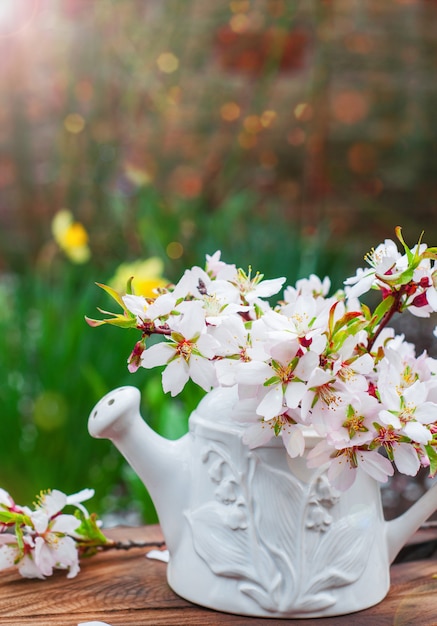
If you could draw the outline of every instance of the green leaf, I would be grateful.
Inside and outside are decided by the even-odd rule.
[[[120,294],[115,290],[109,286],[101,283],[96,283],[99,287],[109,294],[120,306],[123,310],[127,310],[125,305]]]
[[[387,312],[388,312],[395,302],[394,296],[390,295],[381,301],[374,311],[372,322],[373,327],[377,325],[381,320]]]
[[[362,316],[360,312],[356,311],[351,311],[342,316],[336,323],[334,327],[333,334],[334,335],[345,326],[348,327],[348,331],[352,327],[358,318],[361,320]]]
[[[408,268],[403,272],[399,275],[397,281],[396,279],[396,284],[403,285],[407,284],[413,280],[414,274],[414,270],[416,266]]]
[[[429,248],[422,254],[423,258],[429,258],[435,260],[437,260],[437,248]]]
[[[134,294],[133,285],[132,287],[132,282],[134,278],[134,276],[131,276],[128,281],[127,284],[127,286],[126,293],[130,295],[133,294]]]
[[[112,288],[102,283],[95,283],[111,296],[120,306],[124,312],[123,314],[118,314],[98,308],[98,309],[102,314],[112,316],[102,320],[98,320],[85,316],[86,322],[92,327],[97,327],[106,324],[114,325],[123,328],[136,328],[136,317],[132,312],[128,310],[124,303],[120,294]],[[128,283],[128,293],[130,293],[130,283]]]
[[[355,412],[355,410],[354,408],[350,403],[347,407],[346,412],[346,416],[348,419],[354,416]],[[344,424],[343,425],[344,427]]]
[[[17,544],[20,551],[21,552],[25,551],[24,550],[24,546],[23,531],[21,526],[16,526],[15,531],[16,538],[17,540]]]
[[[7,524],[24,525],[33,526],[32,522],[29,516],[21,513],[6,511],[8,510],[0,510],[0,522]]]
[[[184,336],[179,333],[174,331],[174,332],[171,333],[171,338],[175,343],[179,344],[184,342],[185,340]]]
[[[340,303],[337,301],[331,306],[329,313],[328,325],[329,333],[331,337],[333,336],[335,331],[334,332],[335,325],[334,327],[335,321],[335,316],[334,318],[336,306]]]
[[[265,386],[269,386],[275,384],[277,384],[281,382],[281,379],[277,376],[272,376],[272,377],[265,381],[263,385]]]
[[[77,509],[74,515],[81,520],[80,526],[76,529],[75,534],[80,535],[85,540],[87,545],[91,544],[95,546],[100,545],[105,545],[113,542],[104,535],[98,525],[98,520],[97,515],[93,513],[87,517],[81,510]]]
[[[19,522],[20,514],[14,513],[7,511],[0,511],[0,522],[7,524]]]
[[[85,316],[85,321],[92,327],[96,327],[107,324],[117,326],[121,328],[136,328],[136,318],[131,313],[129,317],[123,314],[115,314],[110,312],[103,312],[113,316],[113,317],[100,320],[93,319]]]
[[[427,455],[429,459],[430,463],[429,473],[430,477],[434,477],[437,473],[437,452],[434,447],[435,446],[430,445],[426,445],[425,448]]]
[[[364,317],[368,322],[371,320],[372,316],[370,308],[366,305],[362,303],[361,306],[362,312]]]
[[[413,255],[411,251],[405,242],[402,235],[402,228],[398,225],[395,230],[396,235],[398,239],[402,245],[405,251],[408,261],[409,264],[413,262]]]

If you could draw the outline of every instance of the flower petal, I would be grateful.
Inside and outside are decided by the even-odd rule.
[[[394,461],[398,470],[402,473],[407,475],[414,476],[416,475],[420,467],[420,461],[416,452],[413,447],[409,444],[400,443],[393,448]]]
[[[62,533],[68,534],[73,533],[80,526],[81,522],[78,518],[73,515],[63,514],[56,517],[51,524],[50,527],[51,532]]]
[[[306,391],[306,384],[302,382],[292,382],[287,385],[285,393],[286,404],[290,408],[297,408],[304,395]]]
[[[284,426],[282,430],[282,436],[285,447],[288,454],[291,458],[294,458],[303,455],[305,448],[305,439],[303,435],[302,430],[298,427],[288,426]]]
[[[18,565],[19,572],[23,577],[28,578],[35,578],[44,579],[45,577],[38,566],[36,564],[34,560],[31,556],[26,554],[23,558]]]
[[[210,391],[214,387],[217,382],[215,368],[212,362],[202,357],[195,355],[191,355],[189,365],[189,373],[192,380],[203,389],[206,391]]]
[[[263,416],[266,421],[280,415],[285,411],[285,407],[283,405],[283,394],[281,385],[276,385],[268,391],[258,406],[256,411],[257,415]]]
[[[152,368],[158,366],[163,365],[168,362],[170,358],[174,355],[175,349],[174,344],[164,343],[166,342],[161,342],[148,348],[142,353],[141,358],[141,366],[147,369]]]
[[[15,561],[19,554],[19,550],[17,545],[4,544],[0,548],[0,570],[7,569],[15,565]]]
[[[189,369],[188,365],[184,359],[180,358],[170,362],[162,374],[162,379],[163,389],[165,393],[170,392],[172,396],[176,396],[181,392],[189,378]]]
[[[359,467],[361,468],[374,479],[381,482],[387,482],[388,476],[392,476],[394,472],[393,467],[390,461],[375,450],[373,451],[367,451],[357,450],[357,459]]]
[[[243,438],[243,443],[251,449],[261,446],[267,443],[274,435],[274,431],[270,424],[262,420],[250,426],[244,431]]]
[[[94,496],[95,490],[91,488],[86,488],[74,494],[68,495],[66,498],[67,501],[66,504],[74,505],[78,503],[81,503],[90,499]]]

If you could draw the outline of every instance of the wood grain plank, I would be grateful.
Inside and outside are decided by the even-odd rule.
[[[228,625],[235,626],[269,626],[285,622],[276,619],[243,617],[217,612],[193,605],[174,594],[166,582],[166,564],[145,558],[145,548],[135,549],[124,552],[105,552],[82,562],[81,571],[77,577],[70,580],[60,571],[46,581],[22,579],[14,570],[2,574],[0,589],[0,626],[76,626],[80,622],[98,620],[117,626],[214,626]],[[392,587],[386,599],[378,605],[353,615],[353,625],[402,626],[437,626],[437,579],[433,578],[437,571],[437,562],[434,558],[399,564],[392,567]],[[130,539],[142,541],[162,541],[159,526],[135,528],[118,528],[107,533],[115,539]],[[329,618],[291,620],[292,626],[350,626],[352,617],[347,615]]]

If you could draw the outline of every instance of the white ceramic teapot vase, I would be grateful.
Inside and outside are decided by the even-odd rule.
[[[89,415],[89,432],[94,437],[111,439],[143,481],[154,501],[170,556],[167,572],[168,583],[177,594],[194,603],[221,611],[244,615],[281,618],[304,618],[340,615],[364,609],[381,601],[389,591],[390,579],[389,567],[403,545],[437,507],[437,484],[433,487],[401,517],[388,522],[384,520],[378,483],[362,471],[349,490],[341,494],[332,488],[323,469],[308,469],[305,456],[291,460],[279,438],[274,438],[268,445],[251,450],[242,442],[244,427],[231,418],[236,396],[235,389],[216,389],[205,397],[190,417],[189,432],[177,441],[166,440],[149,428],[139,414],[140,392],[134,387],[121,387],[104,396]],[[308,432],[307,449],[313,448],[317,439]]]

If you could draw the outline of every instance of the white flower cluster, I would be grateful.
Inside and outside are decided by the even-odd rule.
[[[71,505],[82,510],[84,515],[89,516],[81,503],[94,495],[93,489],[86,489],[76,494],[68,496],[57,490],[41,493],[34,509],[16,504],[8,492],[0,488],[0,571],[16,565],[22,577],[43,579],[52,574],[54,569],[68,569],[67,578],[75,577],[79,571],[79,555],[77,541],[83,537],[82,533],[76,534],[82,523],[78,516],[61,513],[65,506]],[[12,528],[16,532],[7,532]]]
[[[393,461],[400,472],[414,476],[421,465],[429,467],[431,475],[437,471],[437,361],[426,354],[416,356],[414,347],[386,325],[395,314],[408,310],[415,315],[428,316],[437,309],[437,283],[436,250],[421,243],[411,250],[406,246],[398,228],[397,235],[404,248],[402,255],[393,241],[387,240],[366,256],[370,266],[345,281],[345,290],[329,297],[330,281],[313,276],[286,288],[280,301],[274,306],[266,300],[280,291],[286,279],[264,280],[260,273],[254,276],[221,261],[219,252],[207,257],[206,270],[194,267],[186,271],[177,284],[160,291],[155,299],[129,294],[117,298],[125,313],[110,320],[88,320],[93,325],[108,323],[137,327],[143,335],[129,358],[129,370],[165,366],[162,376],[163,390],[176,396],[190,378],[206,391],[219,386],[237,386],[239,401],[235,409],[235,420],[248,422],[244,440],[251,447],[262,445],[273,436],[281,436],[290,457],[303,454],[305,443],[303,430],[311,427],[323,439],[309,454],[309,463],[314,467],[330,462],[328,477],[337,488],[345,489],[353,483],[358,466],[381,482],[393,473]],[[382,300],[373,312],[357,299],[371,289],[379,290]],[[154,334],[164,340],[154,344],[148,339]]]

